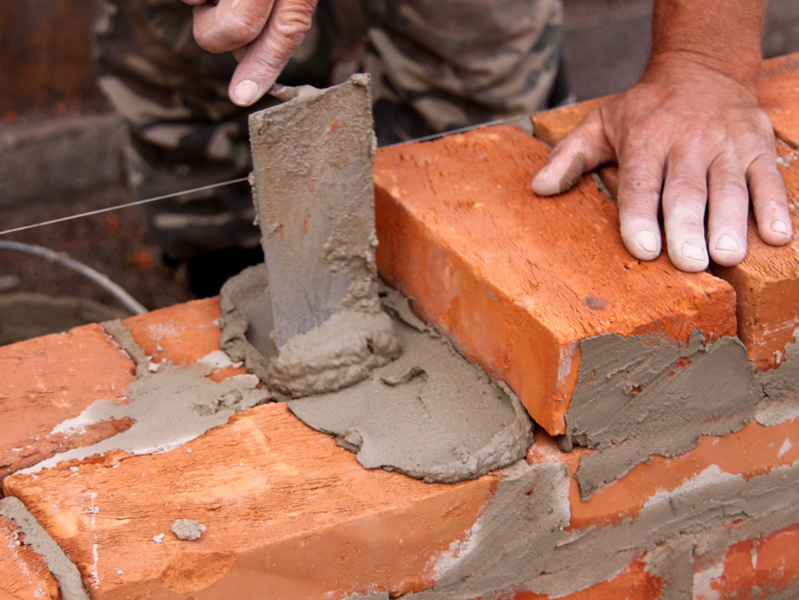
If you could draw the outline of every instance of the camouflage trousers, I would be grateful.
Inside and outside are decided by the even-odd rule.
[[[321,0],[312,29],[278,81],[288,85],[308,84],[322,87],[340,82],[358,69],[372,74],[375,124],[379,143],[383,145],[515,115],[528,114],[562,102],[569,93],[562,74],[560,48],[562,13],[561,0]],[[179,0],[100,0],[96,28],[99,85],[130,128],[129,164],[132,182],[141,198],[174,193],[248,175],[251,168],[247,130],[247,114],[268,106],[269,99],[244,110],[229,102],[226,88],[237,63],[231,54],[215,55],[202,51],[192,39],[192,9]],[[241,184],[144,205],[147,229],[166,254],[180,260],[229,247],[254,248],[260,243],[248,184]]]

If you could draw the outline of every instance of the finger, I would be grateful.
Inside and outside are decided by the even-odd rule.
[[[218,4],[203,3],[194,9],[194,38],[203,49],[215,53],[229,52],[253,42],[263,31],[267,23],[276,0],[219,0]]]
[[[667,169],[662,198],[664,221],[669,256],[674,265],[680,270],[688,272],[697,272],[705,270],[709,264],[704,228],[704,216],[707,203],[707,176],[709,165],[701,156],[684,154],[671,157]]]
[[[197,6],[205,3],[208,0],[182,0],[185,4],[193,6]]]
[[[746,254],[747,240],[746,235],[747,231],[749,196],[744,171],[739,159],[734,153],[725,153],[716,158],[708,169],[709,208],[708,231],[708,249],[713,260],[718,264],[724,266],[733,266],[741,262]]]
[[[746,175],[760,237],[768,244],[777,246],[786,244],[793,238],[792,224],[785,185],[781,175],[778,170],[774,156],[770,154],[761,154],[748,167]]]
[[[251,46],[237,68],[231,81],[229,92],[231,100],[239,106],[249,106],[261,98],[271,87],[312,25],[313,15],[316,5],[316,0],[277,0],[263,32]]]
[[[592,170],[604,163],[614,160],[615,154],[606,137],[599,110],[594,108],[573,131],[557,143],[550,155],[548,163],[533,179],[532,188],[535,193],[542,196],[548,196],[562,193],[574,186],[580,179],[584,172]]]
[[[629,252],[639,260],[653,260],[661,254],[662,242],[658,220],[658,209],[660,205],[665,156],[658,150],[659,146],[642,142],[627,145],[621,155],[619,162],[619,183],[618,200],[621,236]]]

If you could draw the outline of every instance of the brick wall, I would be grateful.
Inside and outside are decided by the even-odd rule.
[[[0,598],[186,599],[259,598],[486,598],[598,600],[611,598],[666,599],[799,598],[799,395],[797,389],[799,306],[799,241],[775,250],[752,242],[747,261],[735,268],[690,275],[675,271],[666,258],[643,264],[626,255],[618,236],[616,206],[587,175],[574,191],[553,199],[532,198],[528,181],[547,155],[545,145],[513,128],[495,127],[380,151],[375,168],[380,267],[385,278],[412,297],[416,311],[442,328],[462,352],[511,385],[539,426],[525,460],[472,481],[449,485],[424,483],[397,473],[365,469],[329,436],[306,427],[280,402],[259,405],[269,394],[244,368],[221,353],[218,300],[209,299],[0,348],[0,467],[5,497],[0,510]],[[780,158],[798,229],[799,157],[792,91],[799,87],[798,56],[766,63],[760,94],[781,139]],[[574,125],[584,110],[576,108],[534,117],[537,133],[551,140]],[[128,431],[149,427],[163,437],[135,447],[126,441]],[[197,539],[183,539],[172,528],[181,519],[196,521]],[[77,575],[53,557],[53,547],[65,552]],[[186,405],[202,428],[185,432]],[[136,402],[148,406],[134,421],[125,410]],[[214,403],[196,407],[193,399],[210,395]]]

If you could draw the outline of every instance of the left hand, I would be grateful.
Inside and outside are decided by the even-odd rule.
[[[711,257],[719,265],[732,266],[741,262],[746,254],[749,201],[751,197],[760,237],[770,245],[785,245],[792,239],[792,228],[785,187],[777,167],[773,129],[767,116],[760,110],[754,90],[705,65],[680,57],[664,56],[650,66],[639,84],[590,112],[579,126],[556,145],[547,164],[534,178],[532,186],[537,195],[559,194],[573,186],[583,173],[607,162],[619,161],[618,201],[622,239],[630,253],[640,260],[652,260],[660,254],[662,245],[657,209],[662,205],[669,257],[677,268],[690,273],[705,270]],[[709,212],[707,234],[704,225],[706,206]]]

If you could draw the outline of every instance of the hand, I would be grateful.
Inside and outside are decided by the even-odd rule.
[[[229,88],[229,96],[234,103],[240,106],[250,106],[260,99],[272,86],[311,26],[317,0],[221,0],[212,4],[204,0],[182,0],[186,3],[194,6],[194,35],[197,42],[202,48],[214,53],[222,53],[236,50],[249,45],[232,78]]]
[[[652,63],[639,84],[590,112],[578,127],[556,145],[548,163],[533,180],[533,190],[541,196],[561,193],[574,185],[583,173],[611,160],[620,163],[618,200],[622,240],[631,254],[640,260],[652,260],[660,254],[662,243],[657,217],[662,202],[669,257],[678,269],[690,272],[703,271],[708,265],[708,254],[719,265],[732,266],[742,261],[746,252],[749,201],[751,197],[760,237],[770,245],[785,245],[793,237],[785,187],[776,164],[774,133],[768,118],[760,109],[753,89],[714,69],[682,57],[663,57]],[[707,237],[703,226],[706,206],[709,212]]]

